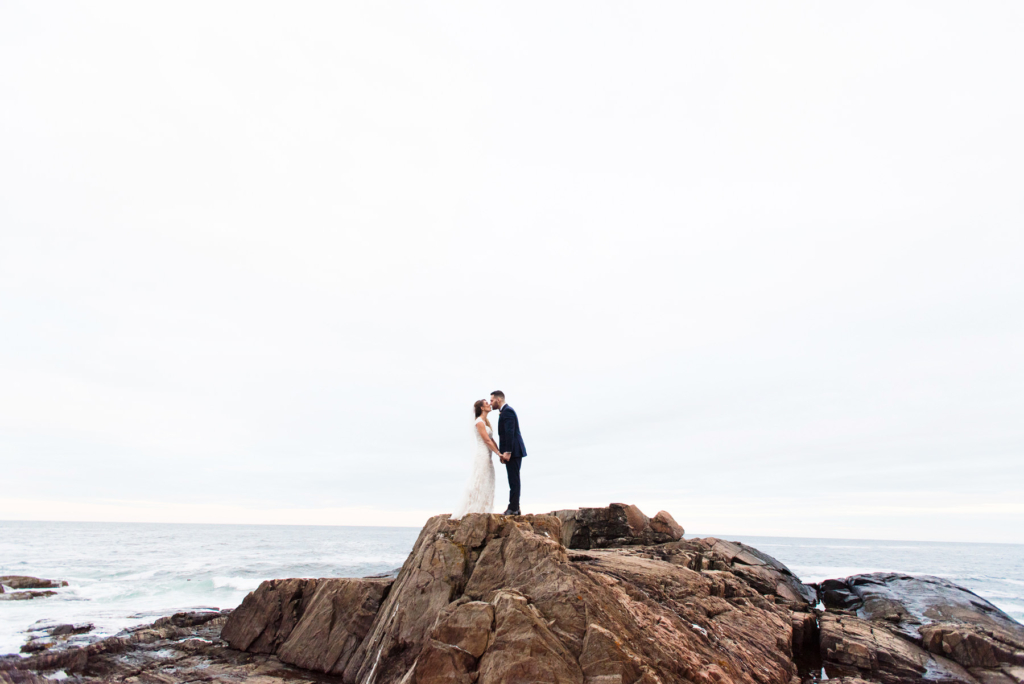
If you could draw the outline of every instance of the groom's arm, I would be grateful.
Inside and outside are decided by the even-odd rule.
[[[500,430],[502,439],[502,451],[505,453],[513,453],[515,449],[515,439],[518,432],[518,418],[514,411],[509,411],[508,420],[504,426],[504,430]],[[503,412],[502,418],[506,418]]]
[[[511,414],[507,416],[503,413],[499,419],[499,447],[502,453],[511,452],[512,437],[514,433],[513,423]]]

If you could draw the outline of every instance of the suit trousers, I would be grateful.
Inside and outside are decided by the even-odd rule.
[[[512,457],[505,465],[507,472],[508,481],[510,490],[509,503],[509,509],[515,511],[520,509],[520,498],[521,488],[520,473],[522,457]]]

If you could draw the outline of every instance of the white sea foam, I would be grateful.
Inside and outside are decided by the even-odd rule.
[[[241,577],[213,577],[212,581],[214,588],[227,588],[249,592],[257,588],[262,580],[258,579]]]

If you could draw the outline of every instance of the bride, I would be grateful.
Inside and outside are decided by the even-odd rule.
[[[475,448],[472,464],[472,473],[462,503],[451,518],[460,519],[469,513],[492,513],[495,490],[495,472],[491,453],[497,454],[500,460],[500,454],[498,446],[493,439],[493,433],[487,414],[492,410],[489,400],[483,399],[474,402],[475,426]]]

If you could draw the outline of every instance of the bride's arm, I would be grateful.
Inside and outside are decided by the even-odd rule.
[[[489,449],[500,457],[500,453],[498,447],[486,430],[484,423],[476,423],[476,429]]]

